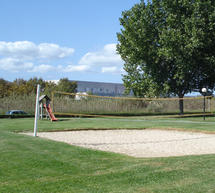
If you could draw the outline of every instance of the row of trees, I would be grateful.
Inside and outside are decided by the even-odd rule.
[[[198,90],[204,87],[214,91],[215,83],[215,0],[195,0],[191,1],[187,0],[153,0],[146,3],[142,0],[139,4],[134,5],[130,10],[123,12],[119,22],[122,26],[121,32],[117,34],[119,42],[117,46],[117,51],[125,62],[124,68],[127,73],[123,78],[124,84],[128,91],[132,90],[135,95],[143,97],[148,96],[159,96],[174,95],[183,98],[185,94]],[[183,113],[183,100],[179,100],[180,113]]]
[[[3,79],[0,79],[0,98],[5,97],[12,95],[27,95],[34,94],[36,93],[37,85],[38,84],[40,84],[41,88],[41,89],[44,94],[51,95],[52,91],[74,92],[76,92],[77,87],[77,83],[76,82],[72,82],[67,78],[63,78],[59,80],[58,84],[53,83],[55,82],[45,81],[41,78],[32,78],[28,80],[21,79],[17,79],[12,82],[7,81]]]

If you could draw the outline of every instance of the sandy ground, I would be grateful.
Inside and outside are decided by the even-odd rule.
[[[165,130],[152,130],[100,130],[78,131],[56,132],[44,132],[38,133],[38,137],[47,138],[53,140],[64,142],[72,145],[99,150],[112,152],[125,154],[130,156],[139,157],[162,157],[177,156],[192,155],[211,154],[215,154],[215,134],[207,134],[192,132],[173,131]],[[28,133],[30,135],[34,135],[29,133]]]

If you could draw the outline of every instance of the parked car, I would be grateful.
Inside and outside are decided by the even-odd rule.
[[[11,110],[7,112],[6,111],[6,115],[26,115],[27,113],[21,110]]]

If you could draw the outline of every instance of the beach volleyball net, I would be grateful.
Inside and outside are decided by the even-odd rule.
[[[52,93],[52,107],[55,115],[60,115],[83,116],[133,116],[156,115],[177,115],[180,113],[179,106],[179,100],[183,100],[184,111],[184,115],[199,115],[203,114],[204,104],[205,104],[205,114],[212,114],[215,110],[215,103],[213,97],[205,97],[205,103],[204,102],[204,97],[184,97],[183,99],[175,98],[146,98],[124,97],[118,97],[100,96],[77,93],[56,92],[57,91]]]

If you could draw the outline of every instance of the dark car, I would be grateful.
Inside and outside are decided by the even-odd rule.
[[[27,113],[21,110],[11,110],[7,112],[6,111],[6,115],[26,115]]]

